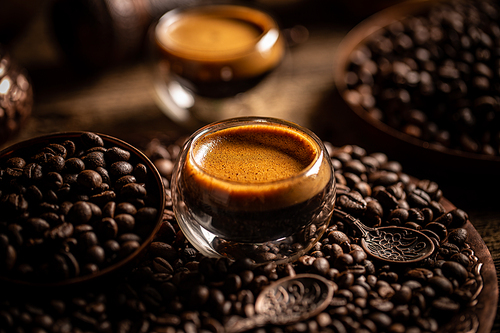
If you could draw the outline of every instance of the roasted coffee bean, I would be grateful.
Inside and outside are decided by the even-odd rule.
[[[468,234],[467,229],[461,228],[455,228],[457,229],[452,229],[448,234],[448,242],[452,243],[458,246],[459,247],[463,247],[465,243],[467,240]]]
[[[23,174],[27,179],[34,180],[38,180],[42,178],[43,174],[41,165],[37,163],[29,163],[23,170]]]
[[[443,225],[448,227],[451,224],[453,217],[451,213],[446,213],[441,215],[434,220],[434,222],[439,223]]]
[[[346,234],[342,232],[337,230],[333,230],[328,234],[328,238],[332,244],[336,244],[340,245],[341,244],[347,243],[351,240],[349,238]]]
[[[135,217],[129,214],[120,214],[115,216],[114,220],[120,232],[123,233],[129,232],[133,230],[135,225]]]
[[[66,159],[65,166],[65,171],[69,173],[79,173],[85,169],[85,163],[79,158],[74,157],[67,160]]]
[[[11,271],[16,263],[17,259],[17,253],[15,249],[12,245],[7,245],[6,249],[4,250],[3,257],[4,257],[2,261],[0,264],[6,271]]]
[[[102,209],[102,215],[103,217],[107,217],[114,218],[116,209],[116,202],[114,201],[110,201],[105,204],[104,205]]]
[[[108,202],[113,201],[116,199],[116,193],[113,191],[104,189],[104,190],[97,194],[90,196],[89,200],[93,203],[99,204],[100,205],[104,205]]]
[[[90,151],[90,152],[83,156],[82,155],[82,160],[84,163],[87,169],[95,170],[100,167],[105,168],[106,166],[106,162],[104,157],[104,153],[101,151]]]
[[[433,274],[431,270],[424,268],[416,268],[409,270],[405,275],[409,278],[416,280],[422,283],[433,277]]]
[[[429,284],[433,289],[437,295],[444,296],[450,295],[453,291],[453,285],[451,281],[446,278],[441,276],[432,276],[428,281]]]
[[[330,265],[327,259],[323,258],[324,257],[320,257],[315,259],[312,265],[312,271],[320,275],[321,275],[325,276],[329,270],[330,269]]]
[[[390,210],[395,209],[398,205],[398,199],[393,195],[386,190],[384,189],[375,189],[373,193],[373,197],[385,208],[390,211]]]
[[[59,172],[63,170],[65,165],[65,161],[64,157],[58,155],[49,157],[43,167],[46,170],[50,172]]]
[[[148,170],[146,166],[143,164],[141,163],[139,163],[135,165],[132,172],[133,176],[138,180],[136,181],[143,183],[147,181],[148,174]]]
[[[126,214],[135,215],[135,214],[137,211],[136,207],[130,203],[126,202],[123,202],[116,205],[115,215],[116,214]]]
[[[94,170],[100,175],[102,179],[102,183],[101,187],[105,184],[111,184],[111,180],[108,172],[107,169],[106,169],[102,167],[98,167]]]
[[[123,259],[121,258],[126,258],[135,252],[140,247],[140,243],[137,241],[133,240],[129,240],[120,245],[120,249],[118,254],[118,258]]]
[[[459,263],[454,261],[446,261],[441,265],[441,269],[443,273],[444,276],[449,277],[456,279],[459,283],[463,283],[467,278],[468,274],[466,268]]]
[[[347,269],[348,266],[353,265],[354,261],[353,257],[349,254],[344,253],[337,258],[334,263],[334,267],[340,270],[344,270]]]
[[[153,242],[151,245],[149,250],[152,256],[157,257],[161,257],[167,260],[168,261],[170,261],[177,258],[177,253],[175,249],[169,244],[161,242]]]
[[[139,223],[143,223],[143,224],[153,220],[157,216],[158,212],[156,208],[152,207],[142,207],[137,210],[137,211],[134,216],[134,217]]]
[[[125,233],[120,235],[119,235],[117,239],[119,243],[124,243],[130,241],[134,241],[140,243],[142,241],[140,236],[134,233]]]
[[[350,192],[338,196],[336,204],[344,209],[348,212],[354,214],[360,214],[364,212],[366,208],[367,204],[361,194],[357,192]]]
[[[106,218],[101,219],[101,221],[97,222],[96,227],[98,233],[101,238],[106,239],[112,239],[116,237],[120,228],[116,220],[108,217],[104,217]]]
[[[438,316],[446,315],[449,316],[453,314],[458,312],[460,309],[460,304],[447,297],[440,297],[432,302],[432,310],[435,311]]]
[[[147,192],[144,186],[140,184],[136,183],[130,183],[123,186],[120,191],[120,195],[124,196],[126,198],[139,199],[143,199],[147,196]]]
[[[85,146],[87,148],[98,147],[102,147],[104,146],[104,142],[100,136],[94,133],[90,132],[86,132],[82,134],[80,138],[82,142]]]
[[[87,188],[92,189],[98,188],[100,187],[102,183],[102,179],[101,175],[97,172],[93,170],[84,170],[78,174],[78,176],[77,180],[79,184]]]
[[[50,228],[50,224],[45,220],[41,218],[29,218],[26,222],[26,230],[36,235],[41,234]]]
[[[84,224],[88,222],[89,222],[92,217],[92,209],[88,203],[83,201],[79,201],[75,203],[74,203],[68,213],[68,221],[75,224]]]
[[[107,160],[111,162],[122,161],[128,161],[130,158],[130,152],[126,150],[122,149],[118,147],[111,147],[105,152],[105,156]]]
[[[20,157],[12,157],[7,160],[5,164],[7,168],[22,169],[26,165],[26,161],[22,158]]]
[[[337,284],[338,284],[339,288],[346,289],[350,288],[353,284],[355,282],[355,278],[353,274],[347,271],[343,271],[343,272],[338,274],[335,279]]]
[[[110,166],[109,171],[110,175],[116,179],[131,174],[133,170],[133,167],[129,162],[125,161],[117,161]]]
[[[426,224],[424,228],[432,231],[438,235],[440,239],[446,239],[448,235],[448,232],[446,226],[440,223],[436,222],[432,222],[430,223]]]
[[[462,210],[457,208],[457,209],[452,210],[450,213],[452,217],[451,223],[447,225],[451,228],[458,228],[463,227],[468,220],[468,214]]]

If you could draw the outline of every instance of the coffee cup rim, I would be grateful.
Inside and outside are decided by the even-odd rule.
[[[244,5],[228,4],[203,4],[205,5],[191,6],[173,9],[169,11],[159,18],[154,29],[154,38],[158,46],[175,53],[179,52],[183,54],[183,49],[173,43],[165,43],[159,36],[160,30],[167,25],[171,25],[183,17],[181,16],[190,13],[199,13],[207,10],[215,15],[233,10],[237,11],[229,17],[240,19],[244,19],[249,13],[255,13],[260,16],[260,20],[251,22],[260,28],[262,32],[255,40],[255,42],[244,48],[236,48],[231,51],[218,52],[210,53],[204,52],[202,60],[207,61],[207,56],[213,56],[215,61],[224,56],[229,57],[241,57],[254,51],[260,49],[258,44],[263,44],[262,48],[266,48],[264,44],[275,45],[281,33],[278,25],[275,19],[269,14],[259,9]],[[272,39],[277,39],[273,44],[268,42]],[[196,56],[190,55],[194,60]]]
[[[278,118],[253,116],[240,117],[230,118],[209,124],[202,127],[192,134],[190,138],[186,141],[186,145],[190,146],[188,152],[190,162],[197,168],[199,172],[219,182],[250,188],[255,187],[276,185],[288,182],[308,176],[308,174],[318,174],[323,159],[329,159],[326,148],[323,143],[316,134],[307,128],[292,122]],[[196,141],[203,136],[210,133],[215,133],[221,130],[239,126],[255,124],[269,125],[274,124],[300,132],[312,143],[316,152],[314,157],[310,163],[299,172],[284,178],[275,180],[251,183],[247,183],[236,181],[228,180],[209,173],[197,163],[193,155],[193,150],[191,149]],[[333,166],[329,163],[331,170],[332,175],[334,173]]]

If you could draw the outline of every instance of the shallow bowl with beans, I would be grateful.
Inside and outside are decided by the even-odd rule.
[[[339,46],[334,72],[336,91],[356,123],[362,129],[358,131],[387,152],[405,152],[406,156],[415,159],[424,155],[437,167],[447,170],[468,170],[472,168],[494,175],[500,164],[500,74],[499,70],[500,20],[500,8],[497,3],[490,1],[436,1],[417,0],[402,3],[386,9],[367,19],[349,32]]]
[[[92,281],[125,268],[134,263],[147,248],[161,224],[165,202],[165,191],[162,179],[153,163],[138,149],[121,140],[107,135],[90,132],[66,132],[39,137],[18,143],[0,152],[0,279],[20,285],[41,286],[63,286]]]

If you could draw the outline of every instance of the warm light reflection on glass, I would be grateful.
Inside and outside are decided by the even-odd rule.
[[[11,80],[9,78],[5,77],[0,83],[0,94],[7,94],[10,89],[11,85]]]
[[[258,51],[262,53],[269,51],[272,47],[277,41],[279,36],[279,32],[275,29],[272,29],[258,42],[257,47]]]
[[[173,81],[174,82],[170,82],[168,86],[170,94],[174,101],[179,107],[186,108],[192,107],[194,104],[194,99],[192,95],[186,90],[177,82]]]

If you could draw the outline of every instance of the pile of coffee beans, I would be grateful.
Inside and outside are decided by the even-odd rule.
[[[91,132],[83,132],[69,137],[64,135],[32,140],[18,148],[8,149],[0,161],[0,276],[14,280],[36,283],[53,283],[91,275],[127,258],[138,250],[147,239],[151,237],[161,213],[160,186],[156,183],[150,170],[135,153],[124,145],[120,145]]]
[[[3,48],[0,44],[0,144],[4,143],[18,133],[25,124],[31,114],[33,105],[33,92],[32,87],[25,70],[21,68]]]
[[[436,1],[431,8],[422,13],[411,15],[389,25],[370,36],[350,55],[345,80],[348,90],[343,94],[348,103],[362,106],[373,117],[406,134],[431,143],[467,152],[490,156],[500,156],[500,7],[497,2],[486,0]]]
[[[333,300],[323,312],[308,320],[282,326],[267,326],[254,330],[258,332],[347,332],[371,333],[380,332],[437,332],[448,324],[454,327],[446,331],[460,331],[453,316],[467,311],[471,307],[482,282],[476,270],[478,259],[467,243],[468,234],[464,226],[468,221],[468,215],[458,208],[447,212],[440,202],[442,193],[437,183],[428,180],[414,181],[403,171],[400,163],[390,160],[382,153],[369,153],[357,146],[334,147],[326,143],[334,165],[338,189],[337,207],[361,219],[363,223],[373,226],[390,224],[425,230],[437,246],[431,257],[417,264],[384,264],[371,259],[359,245],[359,234],[341,221],[333,220],[322,238],[311,251],[294,262],[278,265],[271,263],[256,267],[250,259],[234,261],[204,257],[188,242],[176,223],[169,197],[161,226],[147,254],[137,266],[121,279],[117,278],[109,284],[61,294],[53,293],[45,297],[21,296],[17,293],[0,299],[0,332],[109,332],[130,333],[225,332],[225,323],[241,317],[252,317],[255,313],[255,300],[264,287],[281,278],[301,273],[310,273],[322,276],[331,281],[335,289]],[[154,140],[144,149],[161,171],[167,185],[172,171],[173,161],[181,148],[177,145]]]

